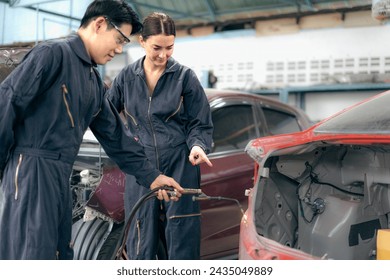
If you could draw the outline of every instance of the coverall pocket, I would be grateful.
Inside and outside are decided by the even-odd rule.
[[[68,90],[65,84],[63,84],[62,87],[62,91],[64,103],[66,110],[68,116],[71,124],[71,127],[74,128],[75,126],[74,120],[69,103],[70,103],[69,100],[70,99]]]

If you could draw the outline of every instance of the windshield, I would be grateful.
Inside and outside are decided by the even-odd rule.
[[[390,91],[389,91],[382,94],[380,94],[374,98],[355,107],[342,113],[335,117],[330,119],[317,127],[313,132],[317,134],[328,133],[361,134],[390,134],[390,111],[389,107],[390,103]]]

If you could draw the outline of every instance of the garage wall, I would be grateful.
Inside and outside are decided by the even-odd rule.
[[[65,36],[78,28],[80,22],[44,13],[41,13],[21,7],[10,8],[8,4],[0,3],[0,28],[1,32],[0,37],[0,44],[2,45],[11,44],[19,42],[31,42],[56,38]],[[60,1],[53,3],[47,3],[47,5],[53,6],[58,11],[69,10],[69,3]],[[85,1],[78,1],[72,10],[80,9],[82,12],[88,3]],[[75,12],[69,13],[73,15]]]
[[[200,78],[205,71],[212,69],[218,77],[217,88],[237,88],[251,91],[261,88],[279,88],[297,86],[308,86],[339,83],[347,84],[352,83],[390,82],[390,42],[387,38],[390,33],[390,25],[383,24],[376,26],[345,28],[333,28],[306,30],[295,33],[275,36],[258,36],[255,31],[248,30],[237,32],[227,32],[223,34],[215,34],[200,38],[178,38],[176,42],[174,56],[180,62],[193,68]],[[305,110],[314,122],[329,116],[346,107],[381,91],[369,90],[364,92],[308,93],[304,95]],[[143,50],[138,46],[134,45],[128,51],[129,61],[134,61],[143,55]],[[299,107],[299,99],[292,95],[287,103]]]
[[[237,33],[236,36],[225,34],[217,34],[207,39],[197,39],[178,41],[176,45],[175,56],[181,61],[197,70],[213,69],[215,74],[220,78],[219,87],[257,88],[265,86],[269,87],[293,85],[299,86],[323,83],[332,83],[338,79],[350,80],[360,78],[356,76],[351,78],[350,74],[384,74],[390,72],[390,40],[386,40],[390,30],[388,25],[372,27],[364,27],[345,29],[331,29],[302,31],[295,34],[267,37],[259,37],[249,31]],[[361,75],[360,79],[368,79]]]
[[[374,95],[380,93],[379,91],[352,92],[354,91],[346,93],[345,92],[319,93],[306,93],[305,96],[306,105],[305,112],[308,114],[312,121],[318,121],[331,115],[338,112],[343,109],[361,101]]]

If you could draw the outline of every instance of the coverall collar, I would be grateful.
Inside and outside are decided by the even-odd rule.
[[[168,60],[167,65],[163,73],[172,72],[176,71],[177,70],[179,66],[175,59],[171,57]],[[142,75],[143,72],[144,74],[143,64],[146,57],[145,55],[143,58],[138,60],[138,64],[136,68],[136,74],[138,75]]]
[[[97,64],[93,61],[91,59],[87,52],[84,44],[80,36],[76,33],[72,33],[68,38],[70,45],[78,57],[86,63],[92,65],[93,67],[97,67]]]

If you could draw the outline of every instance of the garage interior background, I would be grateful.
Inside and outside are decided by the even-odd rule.
[[[208,71],[212,70],[218,78],[216,88],[227,89],[238,89],[268,95],[305,110],[313,122],[317,121],[361,100],[390,88],[390,27],[387,22],[390,11],[390,0],[353,0],[349,1],[289,0],[138,0],[127,1],[142,18],[153,11],[164,11],[174,18],[178,31],[174,55],[175,59],[195,70],[204,85]],[[80,20],[91,0],[0,0],[0,49],[24,46],[32,46],[40,41],[65,36],[78,28]],[[113,79],[122,68],[142,56],[144,52],[134,37],[132,43],[124,52],[105,66],[100,68],[102,74]]]

